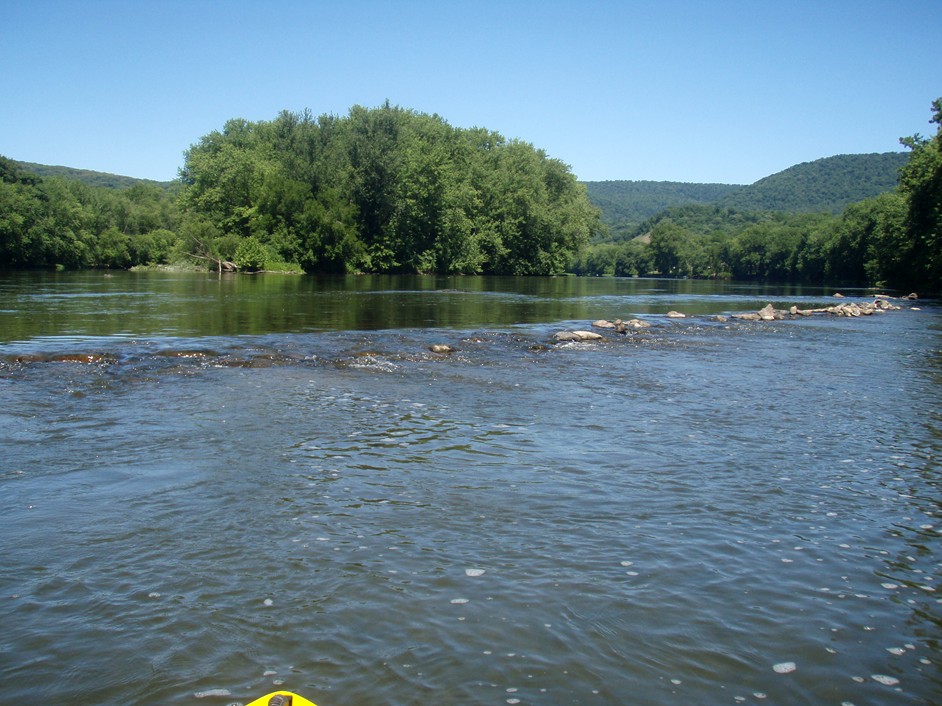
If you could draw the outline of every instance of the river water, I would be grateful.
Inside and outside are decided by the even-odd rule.
[[[860,319],[822,316],[772,322],[716,321],[713,315],[776,307],[832,305],[831,291],[652,280],[237,276],[145,273],[0,275],[0,703],[239,705],[276,688],[294,689],[323,706],[398,704],[942,704],[942,493],[942,310],[930,302]],[[655,324],[648,332],[577,344],[553,344],[555,331],[588,328],[594,319],[636,316]]]

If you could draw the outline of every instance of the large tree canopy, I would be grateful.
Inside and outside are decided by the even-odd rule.
[[[906,228],[912,250],[912,282],[915,286],[925,281],[934,292],[942,292],[942,97],[932,102],[933,114],[930,122],[938,125],[935,136],[927,139],[918,135],[900,140],[912,150],[909,161],[902,169],[900,175],[900,189],[907,202]]]
[[[457,129],[439,117],[393,107],[387,103],[376,110],[355,106],[346,117],[283,112],[273,121],[232,120],[188,149],[182,171],[184,220],[195,233],[209,223],[220,229],[214,240],[219,251],[237,248],[239,241],[250,237],[285,260],[299,262],[306,271],[549,274],[565,271],[573,255],[600,226],[599,213],[566,165],[532,146],[483,129]],[[194,244],[207,245],[193,235]]]

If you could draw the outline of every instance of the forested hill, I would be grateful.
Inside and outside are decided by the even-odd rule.
[[[903,152],[839,155],[796,165],[727,194],[719,201],[719,205],[735,208],[741,210],[790,212],[788,213],[819,212],[840,213],[846,206],[894,189],[898,185],[899,169],[906,164],[910,154]]]
[[[796,165],[746,186],[741,185],[643,181],[615,181],[585,182],[590,200],[602,210],[602,220],[616,231],[626,231],[670,207],[694,204],[710,204],[745,211],[775,211],[793,213],[828,212],[836,215],[847,205],[890,191],[897,186],[898,172],[910,156],[902,151],[876,154],[839,155]]]
[[[143,182],[149,184],[154,185],[166,190],[171,190],[178,186],[177,182],[162,182],[89,170],[63,166],[57,166],[18,161],[13,161],[21,170],[44,178],[49,177],[57,177],[79,181],[90,186],[114,189],[126,189]]]
[[[626,223],[637,224],[672,206],[691,204],[712,204],[743,187],[735,185],[710,183],[706,184],[662,181],[635,181],[615,180],[607,181],[585,182],[590,200],[602,210],[602,221],[610,226],[618,226]]]

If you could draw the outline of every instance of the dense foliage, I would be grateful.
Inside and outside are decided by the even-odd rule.
[[[793,168],[726,195],[716,204],[690,204],[668,208],[608,242],[597,242],[582,251],[572,270],[585,275],[715,277],[745,280],[843,284],[865,284],[934,293],[942,291],[942,98],[934,102],[932,122],[940,126],[932,139],[915,136],[900,141],[912,150],[900,169],[898,153],[831,158]],[[849,186],[857,179],[861,190],[876,194],[846,205],[840,213],[832,213],[835,199],[849,198]],[[750,189],[757,200],[746,201],[749,205],[766,204],[766,209],[729,207]],[[887,173],[898,172],[898,188],[887,187]],[[861,165],[878,166],[876,170],[862,169]]]
[[[728,278],[740,280],[846,284],[876,284],[904,288],[921,284],[922,288],[929,289],[924,279],[916,280],[910,277],[911,261],[904,228],[906,201],[900,193],[894,191],[848,206],[840,216],[823,213],[743,212],[716,206],[686,206],[668,210],[641,225],[636,237],[628,241],[598,244],[585,250],[573,268],[577,273],[628,276],[659,274],[665,276]]]
[[[873,154],[839,155],[796,165],[727,194],[719,201],[720,205],[742,210],[765,211],[778,211],[794,213],[809,212],[827,212],[838,214],[848,205],[895,189],[898,182],[899,170],[907,163],[908,155],[902,151]]]
[[[713,204],[743,187],[729,184],[700,184],[696,183],[615,180],[609,181],[585,182],[589,199],[601,209],[603,220],[617,240],[617,234],[634,228],[643,221],[673,206],[692,204]]]
[[[134,264],[167,261],[176,242],[179,218],[175,197],[165,189],[142,181],[122,190],[94,187],[77,180],[53,177],[44,179],[22,170],[11,160],[0,157],[0,265],[18,267],[128,267]]]
[[[189,148],[179,182],[161,184],[66,168],[25,165],[0,157],[0,267],[118,267],[175,261],[232,262],[244,271],[292,267],[312,272],[403,272],[549,274],[567,270],[581,274],[685,276],[826,283],[869,284],[938,293],[942,290],[942,101],[932,103],[936,135],[901,139],[910,152],[901,170],[897,153],[837,157],[797,166],[749,186],[641,182],[595,182],[579,185],[566,165],[530,145],[483,129],[455,129],[441,118],[386,105],[377,109],[353,108],[346,117],[283,113],[270,123],[233,120]],[[606,207],[607,230],[589,197]],[[872,194],[835,212],[836,202]],[[751,191],[754,200],[731,206]],[[898,188],[886,185],[898,170]]]
[[[640,223],[672,207],[691,204],[714,205],[740,211],[778,211],[791,213],[824,212],[838,214],[848,205],[895,189],[898,183],[899,170],[907,161],[908,155],[902,151],[876,154],[839,155],[796,165],[746,186],[726,184],[699,184],[672,182],[632,181],[585,182],[590,200],[602,209],[602,220],[608,226],[611,240],[630,238]]]
[[[179,184],[175,181],[155,181],[83,169],[26,162],[13,162],[20,171],[29,173],[43,178],[58,177],[70,180],[80,181],[90,186],[101,187],[112,189],[126,189],[142,183],[157,187],[169,191],[178,191]]]
[[[598,213],[566,165],[528,144],[482,129],[458,130],[440,118],[386,105],[374,110],[354,106],[346,118],[284,112],[271,122],[229,121],[221,132],[212,132],[188,150],[182,174],[185,233],[198,247],[238,261],[238,250],[248,242],[277,258],[297,262],[309,272],[371,272],[545,274],[564,272],[574,254],[600,226]]]
[[[925,282],[930,283],[934,292],[942,292],[942,97],[933,102],[933,115],[930,122],[937,125],[936,134],[929,139],[916,135],[900,141],[912,150],[910,160],[901,171],[900,190],[906,202],[906,214],[904,231],[892,234],[900,244],[904,262],[909,266],[908,277],[913,287]]]

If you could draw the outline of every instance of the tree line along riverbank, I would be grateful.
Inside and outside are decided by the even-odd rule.
[[[903,138],[910,151],[895,189],[846,206],[841,213],[817,212],[744,211],[728,205],[692,204],[674,206],[644,221],[632,237],[618,239],[566,164],[532,145],[483,128],[457,129],[442,118],[386,104],[375,109],[353,107],[345,117],[283,112],[273,121],[231,120],[187,149],[179,180],[170,184],[135,181],[129,186],[98,186],[73,178],[39,175],[0,157],[0,267],[123,268],[181,263],[223,269],[340,273],[369,273],[650,275],[837,284],[866,284],[933,294],[942,290],[942,99],[933,101],[934,136]]]

